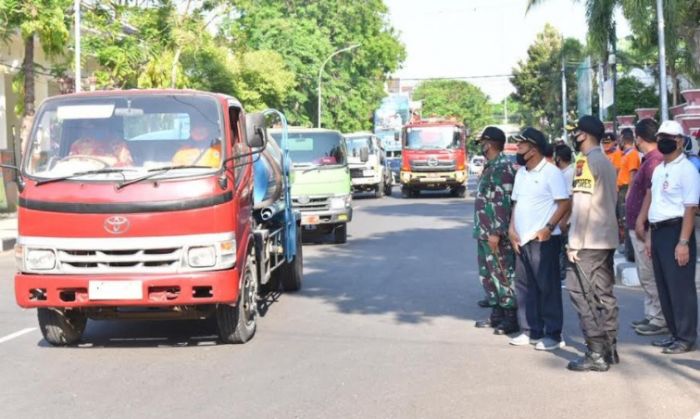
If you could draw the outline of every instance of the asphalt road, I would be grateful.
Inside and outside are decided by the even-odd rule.
[[[440,196],[401,200],[397,190],[392,198],[355,200],[356,210],[347,245],[313,244],[305,245],[305,283],[301,293],[282,295],[263,307],[256,337],[245,346],[217,345],[212,325],[199,321],[141,322],[90,322],[82,346],[65,348],[50,348],[36,328],[36,312],[15,307],[12,284],[13,254],[0,255],[0,417],[272,417],[331,418],[335,417],[622,418],[691,418],[700,412],[700,351],[670,358],[649,345],[650,339],[635,336],[628,324],[642,312],[642,293],[639,289],[616,288],[621,308],[620,364],[607,373],[570,373],[564,366],[584,348],[578,324],[565,293],[565,349],[551,353],[507,345],[507,339],[472,325],[488,313],[474,304],[483,295],[477,280],[475,245],[470,233],[472,208],[471,201]]]

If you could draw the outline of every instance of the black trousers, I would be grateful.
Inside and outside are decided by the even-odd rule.
[[[697,338],[698,318],[698,304],[695,280],[697,249],[694,233],[690,236],[689,245],[689,262],[684,266],[680,267],[675,259],[675,248],[680,236],[682,224],[679,223],[661,227],[651,231],[652,261],[655,278],[658,289],[661,308],[672,336],[676,339],[689,344],[694,344]]]
[[[559,236],[555,235],[545,242],[531,241],[520,248],[520,253],[516,259],[516,293],[518,309],[518,318],[521,328],[525,331],[529,331],[530,339],[539,339],[546,336],[558,341],[561,337],[563,321],[563,310],[559,262],[559,254],[561,246],[561,240]]]
[[[572,303],[579,317],[581,329],[586,340],[604,343],[611,341],[617,337],[619,311],[616,298],[613,293],[615,280],[614,271],[614,249],[581,249],[577,254],[579,261],[569,266],[567,271],[566,286],[569,292]]]

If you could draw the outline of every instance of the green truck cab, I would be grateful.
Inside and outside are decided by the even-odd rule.
[[[345,243],[347,239],[347,223],[352,220],[352,200],[351,183],[346,142],[340,131],[310,128],[288,128],[288,147],[292,167],[291,184],[292,206],[301,212],[301,222],[305,237],[312,232],[323,234],[333,233],[334,243]],[[281,140],[281,131],[271,129],[270,134],[277,140]]]

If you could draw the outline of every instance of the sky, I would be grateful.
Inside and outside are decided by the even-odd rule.
[[[402,67],[395,75],[412,84],[419,81],[405,80],[419,78],[492,76],[487,78],[471,78],[467,80],[479,86],[495,103],[502,100],[514,90],[507,77],[520,60],[526,57],[528,48],[547,23],[553,24],[565,37],[574,37],[585,43],[586,33],[585,13],[582,0],[548,0],[526,13],[526,0],[384,0],[389,8],[390,23],[400,34],[400,39],[406,45],[407,57]],[[618,12],[618,38],[622,39],[630,33],[629,25]]]

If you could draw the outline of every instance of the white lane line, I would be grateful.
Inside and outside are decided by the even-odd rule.
[[[4,343],[8,341],[23,335],[34,331],[38,328],[34,327],[32,328],[26,328],[13,333],[3,337],[0,337],[0,343]]]

